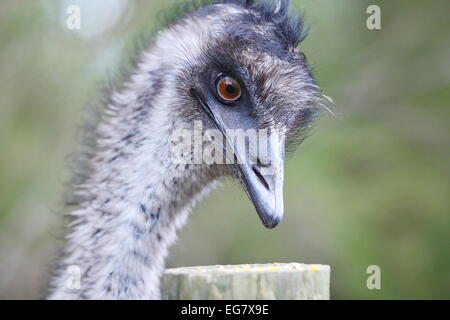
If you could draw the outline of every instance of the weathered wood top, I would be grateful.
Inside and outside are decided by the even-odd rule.
[[[170,300],[177,299],[248,299],[252,300],[267,299],[330,299],[330,267],[326,265],[291,263],[275,263],[273,264],[229,265],[187,267],[167,269],[164,275],[163,284],[163,297]]]

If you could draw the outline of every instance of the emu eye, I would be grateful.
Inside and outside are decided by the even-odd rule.
[[[220,75],[222,76],[219,76],[216,82],[216,90],[219,97],[226,102],[231,103],[236,101],[241,97],[242,93],[241,87],[237,80],[236,80],[232,77]]]

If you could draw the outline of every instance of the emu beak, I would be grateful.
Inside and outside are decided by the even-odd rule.
[[[265,227],[271,229],[277,226],[283,217],[284,211],[283,191],[284,171],[284,140],[278,134],[272,133],[268,145],[268,152],[269,158],[263,163],[257,160],[257,164],[238,164],[242,172],[242,176],[241,180],[244,182],[246,190],[255,207],[261,221]]]
[[[261,141],[258,141],[258,153],[256,157],[250,155],[249,150],[256,147],[247,143],[243,148],[235,145],[236,139],[228,134],[228,129],[255,130],[258,126],[256,120],[246,112],[238,112],[218,107],[215,107],[214,103],[209,104],[202,97],[197,94],[193,93],[193,96],[197,99],[204,110],[214,122],[225,138],[227,147],[233,151],[234,156],[232,162],[236,168],[236,172],[247,193],[254,205],[260,219],[265,227],[271,229],[277,226],[283,217],[284,211],[283,192],[284,170],[285,143],[284,136],[275,130],[271,130],[268,141],[266,139],[266,152],[260,152]],[[250,162],[246,159],[254,159]]]

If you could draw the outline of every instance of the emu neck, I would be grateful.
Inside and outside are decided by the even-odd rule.
[[[91,170],[85,182],[77,188],[77,196],[81,199],[76,210],[69,213],[74,220],[70,226],[63,257],[53,282],[52,299],[160,299],[160,281],[164,268],[164,263],[169,247],[176,239],[176,231],[184,224],[191,209],[199,198],[210,189],[217,177],[203,166],[178,165],[171,161],[169,138],[172,130],[188,125],[178,113],[171,101],[171,92],[162,78],[158,78],[159,70],[146,70],[145,86],[140,89],[136,83],[130,85],[133,89],[114,95],[107,109],[107,115],[97,128],[97,147],[88,160]],[[136,75],[135,80],[143,76]]]
[[[176,232],[185,222],[192,207],[214,184],[217,179],[226,173],[220,169],[197,165],[178,165],[170,160],[170,134],[177,129],[192,129],[195,114],[187,96],[180,96],[180,92],[188,91],[175,86],[185,74],[186,62],[195,60],[201,53],[208,34],[220,27],[220,23],[198,17],[175,25],[158,35],[149,51],[143,51],[134,72],[123,85],[121,90],[111,95],[103,116],[95,131],[95,146],[87,160],[89,172],[83,183],[76,186],[77,208],[68,214],[73,220],[67,235],[63,255],[53,281],[50,299],[160,299],[160,281],[168,248],[176,240]]]

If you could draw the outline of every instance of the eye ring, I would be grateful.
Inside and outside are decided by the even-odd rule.
[[[219,98],[226,103],[233,103],[240,99],[242,95],[242,89],[238,81],[232,77],[221,74],[218,77],[216,81],[216,92]]]

